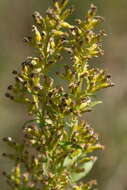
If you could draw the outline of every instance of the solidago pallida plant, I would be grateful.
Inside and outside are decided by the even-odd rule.
[[[4,156],[14,161],[14,166],[10,173],[3,172],[7,179],[7,183],[12,190],[88,190],[92,189],[96,183],[94,180],[83,183],[79,180],[86,176],[91,169],[96,159],[91,153],[96,150],[103,148],[98,141],[98,136],[86,121],[81,120],[84,113],[91,111],[94,106],[101,102],[95,100],[95,93],[101,89],[109,87],[113,85],[110,80],[110,75],[105,73],[102,69],[92,67],[92,63],[89,63],[90,59],[103,55],[103,51],[101,47],[101,43],[102,37],[106,35],[103,30],[97,32],[96,26],[104,20],[101,17],[96,15],[96,7],[92,4],[84,20],[76,19],[73,25],[65,20],[70,16],[74,9],[73,7],[67,8],[68,0],[54,0],[53,7],[48,9],[44,18],[36,11],[33,16],[35,24],[32,27],[31,35],[24,39],[26,43],[33,47],[36,53],[36,57],[29,57],[22,63],[20,71],[13,71],[15,78],[14,84],[9,86],[6,96],[16,102],[24,104],[28,110],[29,120],[24,123],[23,130],[23,140],[19,143],[15,142],[11,137],[4,138],[4,141],[14,150],[13,153],[3,153]],[[54,77],[51,77],[51,71],[59,65],[64,66],[62,71],[55,72]],[[57,85],[54,79],[56,76],[63,81],[63,85]],[[65,64],[62,61],[66,55],[68,59]]]

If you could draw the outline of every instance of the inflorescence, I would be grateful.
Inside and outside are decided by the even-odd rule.
[[[92,67],[89,63],[90,59],[101,56],[104,53],[101,46],[101,40],[107,34],[102,30],[97,32],[96,26],[104,21],[100,16],[96,16],[96,7],[92,4],[84,20],[76,19],[74,26],[65,20],[73,13],[74,7],[67,8],[68,0],[55,0],[52,7],[47,10],[45,18],[37,12],[33,13],[34,23],[31,34],[23,40],[35,49],[37,57],[28,57],[21,65],[21,70],[12,72],[15,79],[14,84],[8,87],[8,91],[5,96],[16,102],[23,103],[27,108],[30,120],[25,122],[23,128],[23,139],[22,143],[17,143],[10,137],[2,139],[15,151],[11,154],[3,153],[4,156],[14,161],[14,167],[10,173],[2,172],[6,177],[10,189],[15,190],[63,190],[67,189],[78,190],[89,190],[97,183],[93,180],[89,182],[82,183],[80,180],[89,172],[96,160],[96,157],[91,155],[93,151],[104,148],[100,145],[98,136],[86,121],[82,121],[81,116],[85,113],[91,111],[94,106],[101,101],[95,101],[94,94],[101,89],[113,86],[110,75],[105,73],[102,69]],[[63,71],[58,71],[53,75],[63,81],[63,85],[56,85],[54,78],[50,76],[50,73],[57,64],[64,66]],[[63,64],[63,59],[67,55],[69,61]]]

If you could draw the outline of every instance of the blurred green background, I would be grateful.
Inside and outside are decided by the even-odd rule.
[[[111,73],[113,80],[116,84],[116,86],[102,91],[98,95],[98,99],[103,100],[103,104],[96,107],[95,111],[87,116],[89,122],[101,136],[101,141],[106,147],[105,151],[99,153],[99,158],[91,173],[89,174],[89,178],[96,178],[98,181],[100,190],[127,190],[127,110],[127,103],[126,99],[127,91],[127,37],[127,0],[70,0],[76,7],[76,11],[73,15],[72,18],[83,17],[90,4],[92,2],[98,6],[98,14],[104,16],[106,20],[104,27],[108,35],[108,36],[104,43],[105,55],[101,58],[93,60],[95,63],[104,68]],[[7,87],[13,79],[11,71],[20,67],[20,64],[26,57],[31,55],[31,49],[23,44],[23,37],[31,31],[32,19],[31,15],[34,11],[38,11],[44,15],[46,9],[51,4],[51,0],[10,0],[0,0],[0,98],[0,153],[8,151],[7,147],[4,144],[1,139],[5,136],[11,136],[17,139],[20,138],[21,127],[23,124],[25,118],[26,120],[26,115],[24,107],[7,100],[4,96]],[[0,173],[5,169],[8,169],[12,167],[9,162],[0,157]],[[3,181],[3,178],[0,177],[0,186],[3,190],[7,189]]]

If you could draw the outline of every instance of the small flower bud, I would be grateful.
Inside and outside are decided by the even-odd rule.
[[[8,99],[9,98],[12,96],[8,93],[5,93],[5,95]]]
[[[13,69],[12,74],[16,75],[18,73],[15,69],[14,71]]]
[[[10,84],[8,87],[8,90],[12,90],[13,88],[12,84],[11,86]]]

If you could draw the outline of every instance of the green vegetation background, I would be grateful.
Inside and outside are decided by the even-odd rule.
[[[97,97],[103,99],[103,104],[96,107],[95,111],[87,115],[89,122],[100,134],[102,143],[106,145],[106,150],[99,153],[99,159],[89,177],[92,178],[97,178],[100,190],[127,190],[127,182],[126,178],[127,174],[127,125],[127,102],[126,98],[127,92],[127,51],[127,0],[70,0],[76,7],[76,12],[73,16],[73,18],[80,17],[82,18],[89,5],[92,2],[98,6],[98,14],[104,16],[106,20],[104,27],[109,36],[105,41],[104,45],[105,53],[104,57],[94,60],[90,64],[96,63],[101,67],[106,68],[112,75],[113,80],[116,84],[116,86],[102,91]],[[1,140],[5,136],[12,136],[19,140],[20,138],[21,127],[26,117],[25,110],[23,106],[14,103],[4,97],[5,90],[12,80],[11,70],[19,68],[20,64],[25,58],[27,56],[31,55],[32,50],[23,43],[23,37],[29,33],[31,29],[32,19],[31,15],[36,10],[43,14],[52,1],[50,0],[10,0],[0,0],[0,153],[8,150]],[[0,157],[0,172],[5,169],[7,170],[12,167],[9,162]],[[6,190],[6,186],[1,179],[0,182],[0,189]]]

